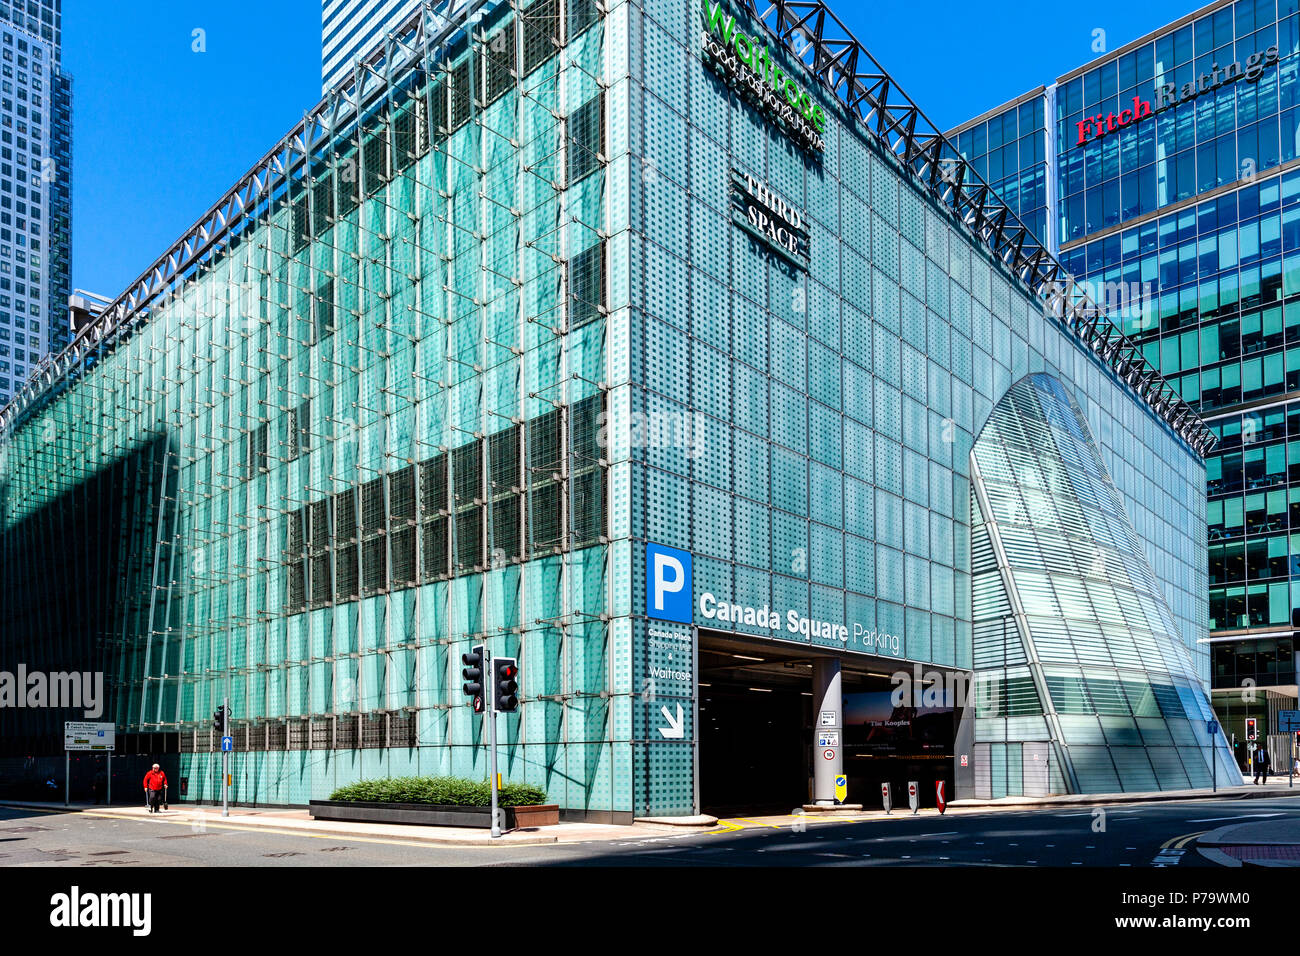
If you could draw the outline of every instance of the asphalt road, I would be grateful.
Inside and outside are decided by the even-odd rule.
[[[903,810],[889,819],[857,822],[784,821],[778,826],[742,819],[726,821],[727,830],[675,832],[617,840],[521,847],[439,847],[398,840],[314,835],[211,823],[197,829],[183,821],[114,819],[87,813],[49,813],[0,807],[0,866],[128,867],[133,866],[591,866],[810,866],[1217,867],[1195,852],[1194,836],[1237,821],[1262,820],[1300,813],[1300,800],[1279,797],[1249,800],[1202,800],[1110,806],[1103,808],[1055,808],[913,817]]]

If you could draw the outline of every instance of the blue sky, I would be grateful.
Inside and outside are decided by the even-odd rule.
[[[73,285],[113,297],[137,277],[319,100],[321,0],[166,0],[68,0],[63,9],[64,66],[74,75]],[[1104,30],[1106,49],[1114,49],[1195,9],[1191,4],[1156,0],[1142,4],[1109,0],[1057,6],[1018,0],[870,4],[841,0],[831,6],[937,126],[948,128],[1094,58],[1094,30]],[[192,51],[195,29],[205,30],[206,53]]]

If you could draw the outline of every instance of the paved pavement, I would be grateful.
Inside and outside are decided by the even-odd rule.
[[[1242,784],[1221,785],[1216,789],[1203,789],[1148,791],[1093,795],[1058,795],[1043,797],[1013,796],[990,800],[967,799],[949,802],[949,809],[974,808],[1010,808],[1017,807],[1089,805],[1199,799],[1218,799],[1229,797],[1247,799],[1267,797],[1280,790],[1300,788],[1300,777],[1295,782],[1296,787],[1290,787],[1291,779],[1284,775],[1271,777],[1266,784],[1254,784],[1248,781]]]
[[[1289,814],[1276,818],[1231,824],[1205,834],[1197,840],[1198,851],[1208,859],[1221,865],[1236,866],[1300,867],[1300,815]]]

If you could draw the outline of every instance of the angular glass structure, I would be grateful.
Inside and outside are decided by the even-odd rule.
[[[949,132],[954,149],[986,177],[1067,268],[1108,305],[1109,318],[1202,416],[1218,441],[1207,458],[1209,643],[1214,659],[1197,665],[1201,679],[1211,679],[1225,734],[1238,740],[1237,761],[1247,764],[1246,720],[1253,717],[1269,739],[1275,765],[1289,765],[1294,741],[1278,731],[1278,711],[1297,707],[1295,647],[1300,630],[1300,10],[1294,0],[1215,0],[1145,35],[1110,44],[1107,52]]]
[[[1219,760],[1219,780],[1236,777],[1226,741],[1208,730],[1214,712],[1142,543],[1129,520],[1081,409],[1058,378],[1039,372],[1016,383],[997,404],[972,450],[972,572],[974,637],[976,792],[979,796],[1176,789],[1211,785],[1211,759]]]
[[[371,65],[323,101],[0,414],[0,582],[16,599],[0,607],[0,660],[46,670],[102,668],[123,747],[165,756],[193,799],[218,799],[220,756],[209,715],[228,697],[234,721],[234,800],[299,805],[362,777],[416,773],[486,774],[486,727],[460,691],[460,654],[480,643],[521,663],[521,709],[499,719],[502,774],[539,783],[570,815],[617,821],[707,808],[709,768],[747,751],[802,801],[855,759],[839,685],[869,693],[917,665],[957,678],[977,668],[972,570],[971,447],[1014,384],[1040,372],[1060,382],[1085,415],[1151,573],[1141,582],[1165,602],[1161,630],[1195,657],[1205,627],[1203,426],[971,170],[939,175],[937,133],[824,6],[815,33],[794,6],[532,2],[427,5],[390,37]],[[59,711],[0,710],[0,740],[14,752],[57,754]],[[934,769],[970,795],[980,768],[950,712]],[[753,727],[788,728],[797,740],[779,768]],[[744,709],[746,732],[728,738],[724,719]],[[1059,787],[1101,784],[1076,772]]]

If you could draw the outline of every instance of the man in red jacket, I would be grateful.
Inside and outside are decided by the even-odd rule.
[[[159,812],[159,802],[165,803],[165,792],[167,788],[167,778],[156,762],[143,779],[147,803],[151,812]]]

